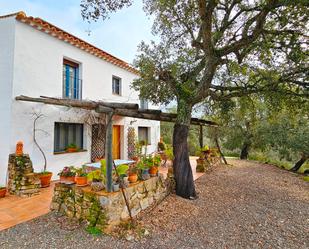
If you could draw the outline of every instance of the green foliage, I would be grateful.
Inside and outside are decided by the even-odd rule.
[[[88,182],[89,181],[103,181],[103,177],[102,176],[101,170],[96,170],[89,172],[87,175]]]
[[[16,165],[20,167],[21,168],[23,168],[25,165],[26,161],[24,157],[22,156],[17,156],[16,159]]]
[[[67,148],[77,148],[77,145],[74,143],[72,143],[68,145]]]
[[[139,50],[134,65],[139,71],[139,77],[133,81],[132,88],[140,93],[140,97],[147,99],[156,104],[167,104],[173,101],[177,101],[177,113],[176,124],[189,126],[193,107],[197,104],[205,101],[209,104],[220,104],[227,111],[233,107],[232,98],[255,94],[266,97],[271,100],[274,95],[276,101],[280,102],[280,96],[286,99],[298,96],[308,97],[308,49],[307,42],[308,10],[307,1],[192,1],[144,0],[144,10],[153,17],[153,33],[160,37],[160,42],[147,44],[143,42],[139,45]],[[224,131],[231,137],[225,145],[231,149],[237,149],[242,144],[253,147],[262,145],[255,134],[258,128],[256,123],[264,113],[248,112],[247,106],[251,103],[246,99],[238,101],[240,125],[233,121],[236,132]],[[130,5],[133,0],[123,0],[106,1],[84,0],[81,5],[84,18],[97,20],[101,15],[104,19],[111,13]],[[294,138],[293,148],[298,144]],[[190,147],[194,147],[191,138]],[[252,143],[252,137],[256,138]]]
[[[160,133],[162,137],[164,142],[166,143],[164,144],[172,144],[173,130],[174,124],[170,122],[160,122]]]
[[[102,235],[102,233],[101,229],[97,228],[98,227],[88,226],[86,229],[87,232],[92,235],[97,236]]]
[[[173,147],[171,145],[167,145],[167,149],[164,151],[166,155],[169,160],[174,160]]]
[[[154,155],[153,160],[153,165],[158,167],[159,165],[160,167],[161,160],[161,156],[159,155]]]
[[[145,163],[141,160],[141,161],[138,162],[136,166],[137,169],[141,171],[151,168],[150,167],[149,165]]]
[[[129,166],[127,165],[121,164],[123,165],[118,165],[116,168],[118,175],[125,175],[129,169]]]
[[[87,173],[85,169],[85,166],[83,166],[79,168],[75,168],[76,176],[82,177],[86,177],[87,175]]]
[[[48,175],[52,173],[53,172],[48,171],[44,171],[44,170],[40,172],[40,175]]]
[[[58,174],[59,176],[72,177],[76,175],[76,170],[74,166],[65,166]]]

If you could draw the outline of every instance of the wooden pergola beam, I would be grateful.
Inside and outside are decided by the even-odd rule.
[[[114,115],[124,116],[128,117],[145,119],[152,120],[171,122],[176,122],[177,114],[173,113],[164,113],[159,110],[143,109],[138,109],[138,104],[126,103],[119,103],[98,101],[82,100],[63,99],[59,98],[54,98],[43,96],[39,98],[35,98],[21,95],[16,97],[15,100],[34,102],[55,105],[63,106],[72,107],[90,110],[94,110],[99,113],[108,113],[112,111]],[[208,126],[218,126],[218,124],[214,122],[202,119],[196,118],[191,118],[191,125]]]
[[[102,113],[106,114],[107,118],[106,129],[106,139],[105,144],[106,154],[107,180],[106,187],[108,192],[112,192],[112,174],[113,160],[112,156],[113,124],[112,117],[115,115],[160,121],[175,122],[178,114],[164,113],[159,110],[138,109],[138,104],[106,102],[100,101],[80,100],[64,99],[42,96],[39,98],[35,98],[21,95],[14,98],[19,101],[24,101],[40,103],[53,105],[64,106],[96,111],[98,113]],[[191,124],[200,126],[200,130],[204,125],[212,126],[216,126],[218,125],[214,122],[196,118],[191,118]],[[202,136],[202,133],[199,135]]]
[[[177,114],[168,113],[164,113],[158,110],[146,110],[140,109],[136,110],[116,109],[114,109],[114,114],[120,116],[128,117],[145,119],[152,120],[170,122],[176,122],[177,116]],[[193,125],[206,126],[216,126],[218,125],[214,122],[196,118],[191,118],[191,124]],[[96,108],[96,112],[101,113],[106,113],[106,111],[104,107],[99,106]]]
[[[20,95],[22,96],[18,96],[14,99],[21,101],[35,102],[47,104],[63,106],[79,108],[91,110],[95,110],[97,106],[101,106],[114,109],[115,108],[119,108],[132,110],[136,110],[139,108],[138,104],[130,103],[107,102],[102,101],[80,100],[71,99],[55,98],[43,96],[38,97],[40,98],[36,98]]]

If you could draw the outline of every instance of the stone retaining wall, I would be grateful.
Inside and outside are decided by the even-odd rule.
[[[32,163],[28,154],[24,154],[21,156],[17,156],[14,154],[9,154],[8,171],[8,189],[10,194],[19,196],[24,197],[33,196],[31,195],[39,194],[40,190],[40,180],[34,172],[33,168]]]
[[[86,220],[90,226],[96,227],[106,232],[112,231],[113,227],[119,224],[123,221],[129,220],[129,214],[121,191],[110,193],[103,191],[95,192],[91,190],[91,187],[79,187],[75,185],[67,185],[64,183],[56,183],[54,190],[54,194],[51,205],[51,210],[55,210],[60,212],[71,218],[76,218],[80,220]],[[131,211],[133,217],[147,208],[154,205],[159,202],[167,196],[169,192],[169,188],[167,182],[161,177],[153,177],[147,180],[132,184],[127,188],[125,188],[125,192]]]

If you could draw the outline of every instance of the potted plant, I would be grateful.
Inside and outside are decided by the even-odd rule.
[[[160,165],[161,161],[161,157],[159,155],[155,155],[152,159],[152,163],[153,162],[151,167],[149,169],[150,176],[154,177],[155,176],[156,176],[158,172],[158,168]]]
[[[150,176],[153,177],[157,175],[158,171],[158,167],[156,166],[151,166],[149,170]]]
[[[51,180],[52,176],[52,172],[47,171],[47,161],[45,153],[41,147],[38,143],[36,138],[37,136],[37,132],[42,130],[35,128],[37,127],[37,123],[40,119],[44,117],[44,115],[43,114],[34,112],[33,114],[34,118],[33,123],[33,139],[35,144],[43,156],[44,162],[43,170],[39,173],[37,175],[39,178],[41,183],[41,187],[43,188],[51,186],[50,185]],[[19,145],[22,146],[22,144]],[[22,148],[20,149],[22,150]],[[22,153],[22,151],[20,152]],[[19,154],[18,152],[17,154]]]
[[[144,180],[146,180],[150,178],[149,171],[149,163],[148,165],[146,161],[146,164],[143,159],[142,161],[138,162],[136,167],[140,170],[141,174],[141,178]]]
[[[113,170],[113,181],[114,179],[113,186],[113,191],[115,192],[119,191],[120,183],[122,182],[123,178],[124,175],[125,177],[129,167],[130,166],[123,164],[120,165],[116,166],[116,170]]]
[[[77,145],[73,143],[72,143],[68,145],[66,149],[66,151],[70,153],[75,152],[79,151],[78,150]]]
[[[129,168],[128,179],[130,183],[134,183],[137,182],[138,178],[137,170],[138,172],[138,170],[135,165],[131,165],[130,170]]]
[[[50,172],[48,171],[44,170],[38,174],[40,179],[41,185],[42,188],[49,187],[50,185],[51,180],[52,176],[52,172]]]
[[[87,178],[88,182],[91,182],[91,189],[94,191],[100,191],[104,189],[103,178],[101,170],[97,169],[99,170],[95,170],[88,173]]]
[[[153,165],[157,167],[159,167],[161,163],[161,156],[159,155],[155,155],[153,158]]]
[[[74,171],[76,171],[75,181],[78,186],[84,186],[88,185],[87,180],[87,174],[85,170],[85,167],[84,166],[80,168],[78,168]]]
[[[0,198],[4,198],[6,194],[7,190],[5,186],[0,186]]]
[[[58,174],[60,177],[60,181],[63,182],[73,182],[74,184],[75,180],[75,176],[76,174],[74,166],[67,166],[62,169],[64,170],[61,170]]]

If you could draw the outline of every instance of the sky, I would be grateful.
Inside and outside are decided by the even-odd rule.
[[[89,23],[83,20],[81,16],[80,0],[0,0],[0,15],[4,15],[19,11],[24,11],[28,16],[39,17],[80,38],[127,62],[132,63],[137,52],[137,45],[143,40],[147,42],[154,39],[151,33],[152,22],[142,10],[142,0],[135,0],[133,5],[126,9],[124,9],[112,14],[108,20]],[[90,37],[88,30],[90,30]]]

